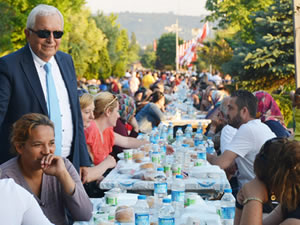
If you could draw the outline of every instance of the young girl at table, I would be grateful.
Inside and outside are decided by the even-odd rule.
[[[262,225],[275,225],[279,224],[284,225],[300,225],[300,143],[297,141],[292,141],[285,138],[273,138],[275,139],[268,140],[262,147],[260,151],[257,155],[254,162],[254,171],[256,175],[256,178],[250,182],[244,185],[238,194],[237,199],[235,221],[235,225],[243,224],[244,225]],[[279,205],[269,214],[264,219],[262,215],[263,209],[263,204],[271,200],[279,202]]]
[[[144,144],[149,143],[144,140],[140,140],[135,138],[122,136],[117,133],[113,132],[113,127],[116,126],[117,121],[120,116],[119,113],[119,105],[118,98],[109,92],[101,92],[94,98],[94,118],[96,119],[90,121],[89,126],[85,128],[85,133],[88,150],[95,166],[87,168],[83,168],[82,175],[83,183],[94,181],[101,179],[106,170],[115,166],[115,159],[110,155],[112,152],[112,147],[115,145],[125,148],[137,148]],[[83,115],[83,119],[85,122],[85,118]]]
[[[44,115],[33,113],[22,116],[19,120],[14,123],[11,138],[11,144],[13,151],[18,155],[0,166],[1,174],[0,178],[12,178],[18,184],[23,187],[33,195],[39,204],[43,212],[50,221],[57,225],[63,225],[68,224],[66,210],[73,221],[89,221],[92,215],[92,205],[84,189],[77,172],[69,160],[55,155],[54,124]]]

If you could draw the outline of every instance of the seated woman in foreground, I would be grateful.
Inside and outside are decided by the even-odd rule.
[[[89,221],[92,215],[92,205],[84,189],[77,172],[69,160],[55,155],[54,125],[46,116],[35,113],[23,115],[19,120],[14,123],[11,138],[11,146],[18,156],[8,161],[0,166],[2,171],[1,178],[13,178],[15,182],[23,187],[28,191],[33,194],[47,218],[53,223],[57,225],[63,225],[68,224],[66,213],[66,209],[74,221]]]
[[[95,98],[94,103],[95,107],[94,112],[95,120],[90,122],[90,125],[85,129],[85,133],[87,145],[90,155],[95,166],[93,167],[87,167],[83,168],[83,177],[82,179],[84,183],[99,180],[108,168],[114,167],[116,163],[114,158],[110,155],[112,152],[112,147],[115,145],[125,148],[137,148],[144,144],[149,143],[145,140],[139,140],[135,138],[122,136],[118,134],[113,131],[113,127],[116,126],[117,121],[120,116],[119,113],[119,107],[118,98],[112,94],[108,92],[100,92]]]
[[[279,224],[284,225],[300,225],[300,143],[296,141],[291,141],[285,138],[273,138],[275,139],[268,140],[262,147],[260,151],[257,155],[254,162],[254,171],[256,175],[256,178],[243,186],[237,197],[235,220],[235,225],[275,225]],[[279,201],[279,205],[269,214],[263,219],[262,213],[263,207],[263,203],[273,200],[271,201]]]

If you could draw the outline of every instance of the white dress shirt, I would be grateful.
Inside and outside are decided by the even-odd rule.
[[[72,118],[71,107],[70,103],[67,89],[61,73],[58,65],[54,57],[50,57],[52,58],[48,61],[50,62],[52,67],[52,74],[56,89],[57,94],[59,101],[62,125],[62,146],[61,150],[62,154],[61,157],[67,157],[70,155],[73,137],[73,123]],[[40,81],[45,98],[47,104],[47,93],[46,76],[46,72],[43,66],[48,62],[45,62],[38,57],[30,48],[33,58],[34,62]]]

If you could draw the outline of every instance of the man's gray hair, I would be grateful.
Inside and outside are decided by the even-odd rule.
[[[227,105],[228,106],[229,101],[230,97],[228,96],[227,96],[223,98],[220,105],[220,110],[225,116],[227,113],[228,109]]]
[[[42,4],[40,4],[33,8],[28,17],[27,20],[26,28],[30,28],[33,29],[35,25],[37,15],[38,16],[50,16],[58,14],[60,16],[62,23],[62,30],[64,26],[64,21],[63,17],[61,13],[58,9],[53,6]]]

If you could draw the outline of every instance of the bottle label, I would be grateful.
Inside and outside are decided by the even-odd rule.
[[[155,183],[154,186],[154,192],[157,194],[166,194],[167,192],[167,183]]]
[[[206,160],[206,152],[198,152],[197,155],[198,160],[199,159]]]
[[[184,202],[184,198],[185,192],[183,191],[172,191],[172,201],[179,202]]]
[[[152,160],[152,162],[158,164],[160,163],[160,155],[158,154],[152,154],[152,158],[151,156]]]
[[[159,218],[159,225],[175,225],[175,219],[173,218]]]
[[[199,146],[201,141],[196,139],[194,139],[194,144],[195,146]]]
[[[149,223],[149,214],[145,213],[146,214],[142,214],[136,213],[135,216],[135,225],[149,225],[150,221]]]
[[[234,219],[235,215],[235,208],[234,206],[232,207],[221,207],[221,211],[222,219]]]
[[[206,150],[207,153],[210,154],[214,154],[214,148],[212,147],[207,147]]]

